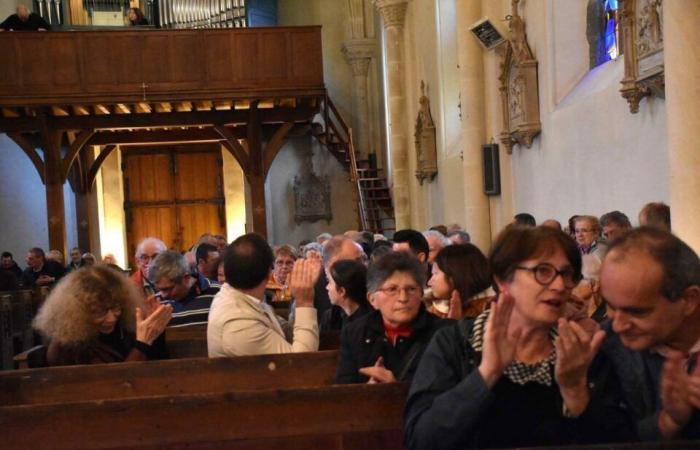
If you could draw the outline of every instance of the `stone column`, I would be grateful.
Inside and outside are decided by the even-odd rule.
[[[700,29],[697,25],[697,21],[700,16],[700,3],[696,1],[668,1],[663,3],[663,18],[667,127],[670,176],[670,200],[673,232],[691,246],[696,252],[700,253],[700,200],[700,152],[698,152],[698,135],[697,128],[700,121],[700,49],[697,44],[700,40]]]
[[[387,70],[387,77],[388,81],[387,94],[389,101],[389,125],[391,169],[392,179],[392,193],[397,230],[410,227],[410,178],[408,160],[408,124],[406,120],[407,101],[404,95],[405,89],[404,73],[405,69],[404,58],[404,42],[403,35],[405,16],[409,0],[375,0],[375,4],[382,16],[385,33]]]
[[[369,134],[369,113],[368,90],[368,71],[371,60],[374,54],[376,43],[375,39],[352,39],[344,43],[342,50],[346,59],[352,68],[353,78],[353,134],[355,149],[358,155],[358,159],[366,159],[368,154],[371,153]]]
[[[457,24],[463,24],[458,27],[458,58],[460,74],[461,109],[461,149],[463,153],[463,168],[464,212],[463,225],[470,235],[473,243],[485,252],[489,249],[491,241],[489,199],[483,192],[483,178],[481,145],[486,143],[485,124],[485,107],[484,92],[485,86],[483,64],[483,49],[468,29],[468,25],[482,19],[481,4],[472,0],[457,0]]]

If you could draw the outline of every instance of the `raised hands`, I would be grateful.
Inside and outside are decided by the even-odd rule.
[[[374,366],[360,368],[359,371],[362,374],[369,377],[368,384],[385,383],[391,383],[397,381],[393,373],[389,370],[385,368],[384,363],[383,357],[380,356],[377,360]]]
[[[320,275],[321,267],[321,263],[319,259],[298,259],[295,263],[289,278],[289,286],[296,303],[296,307],[312,307],[314,298],[314,287]]]
[[[514,305],[514,299],[508,295],[501,293],[496,302],[493,302],[486,326],[483,345],[482,360],[478,369],[487,386],[491,388],[495,385],[507,366],[514,360],[516,348],[521,336],[521,330],[511,330],[509,325]]]
[[[592,333],[586,330],[579,323],[561,318],[558,325],[559,334],[555,342],[556,355],[555,376],[561,394],[569,414],[575,417],[579,416],[586,408],[590,399],[587,383],[587,376],[588,368],[603,342],[605,335],[605,331],[599,330]]]
[[[136,308],[136,340],[144,343],[150,345],[163,333],[172,316],[172,306],[168,305],[160,304],[147,316],[141,308]]]
[[[663,368],[661,382],[661,391],[662,409],[659,416],[659,429],[664,437],[671,438],[676,437],[689,421],[695,409],[700,408],[700,370],[697,365],[691,374],[686,372],[683,355],[679,352],[674,350],[668,353]]]

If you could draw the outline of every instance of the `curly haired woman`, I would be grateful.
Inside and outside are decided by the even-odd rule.
[[[47,299],[34,321],[35,328],[48,338],[47,362],[50,366],[59,365],[87,364],[145,360],[159,357],[159,352],[153,344],[163,332],[171,317],[172,307],[168,305],[160,305],[153,296],[143,306],[141,297],[131,282],[119,272],[107,266],[100,265],[82,268],[72,272],[58,283]]]

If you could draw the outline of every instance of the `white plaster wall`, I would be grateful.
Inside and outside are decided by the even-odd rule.
[[[314,239],[321,232],[341,233],[351,229],[357,229],[357,217],[348,173],[326,149],[320,147],[315,139],[308,137],[290,139],[277,156],[270,169],[266,182],[266,194],[268,237],[269,242],[274,245],[285,244],[297,245],[302,239]],[[294,195],[293,190],[294,176],[301,173],[304,155],[313,150],[314,173],[319,176],[328,176],[331,187],[331,207],[333,218],[329,224],[325,221],[294,223]]]
[[[21,266],[24,266],[24,255],[29,248],[37,246],[49,251],[45,189],[37,172],[30,160],[13,141],[4,134],[0,134],[0,178],[2,185],[0,192],[0,251],[11,251]],[[75,197],[68,183],[64,187],[64,196],[67,244],[69,248],[77,244],[77,235],[75,205]]]
[[[17,2],[14,0],[0,0],[0,21],[4,21],[6,17],[14,13]],[[31,2],[26,2],[29,3]]]

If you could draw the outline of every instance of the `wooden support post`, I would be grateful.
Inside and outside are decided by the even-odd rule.
[[[49,242],[50,249],[55,249],[61,251],[64,255],[67,254],[66,241],[65,214],[62,175],[62,161],[60,152],[61,134],[58,130],[51,130],[44,128],[42,135],[43,140],[45,172]]]
[[[253,232],[258,233],[267,238],[266,214],[265,191],[265,178],[261,136],[262,130],[258,108],[258,101],[253,101],[250,106],[247,128],[247,136],[248,154],[250,162],[250,170],[247,176],[251,191],[252,212],[253,220]]]

